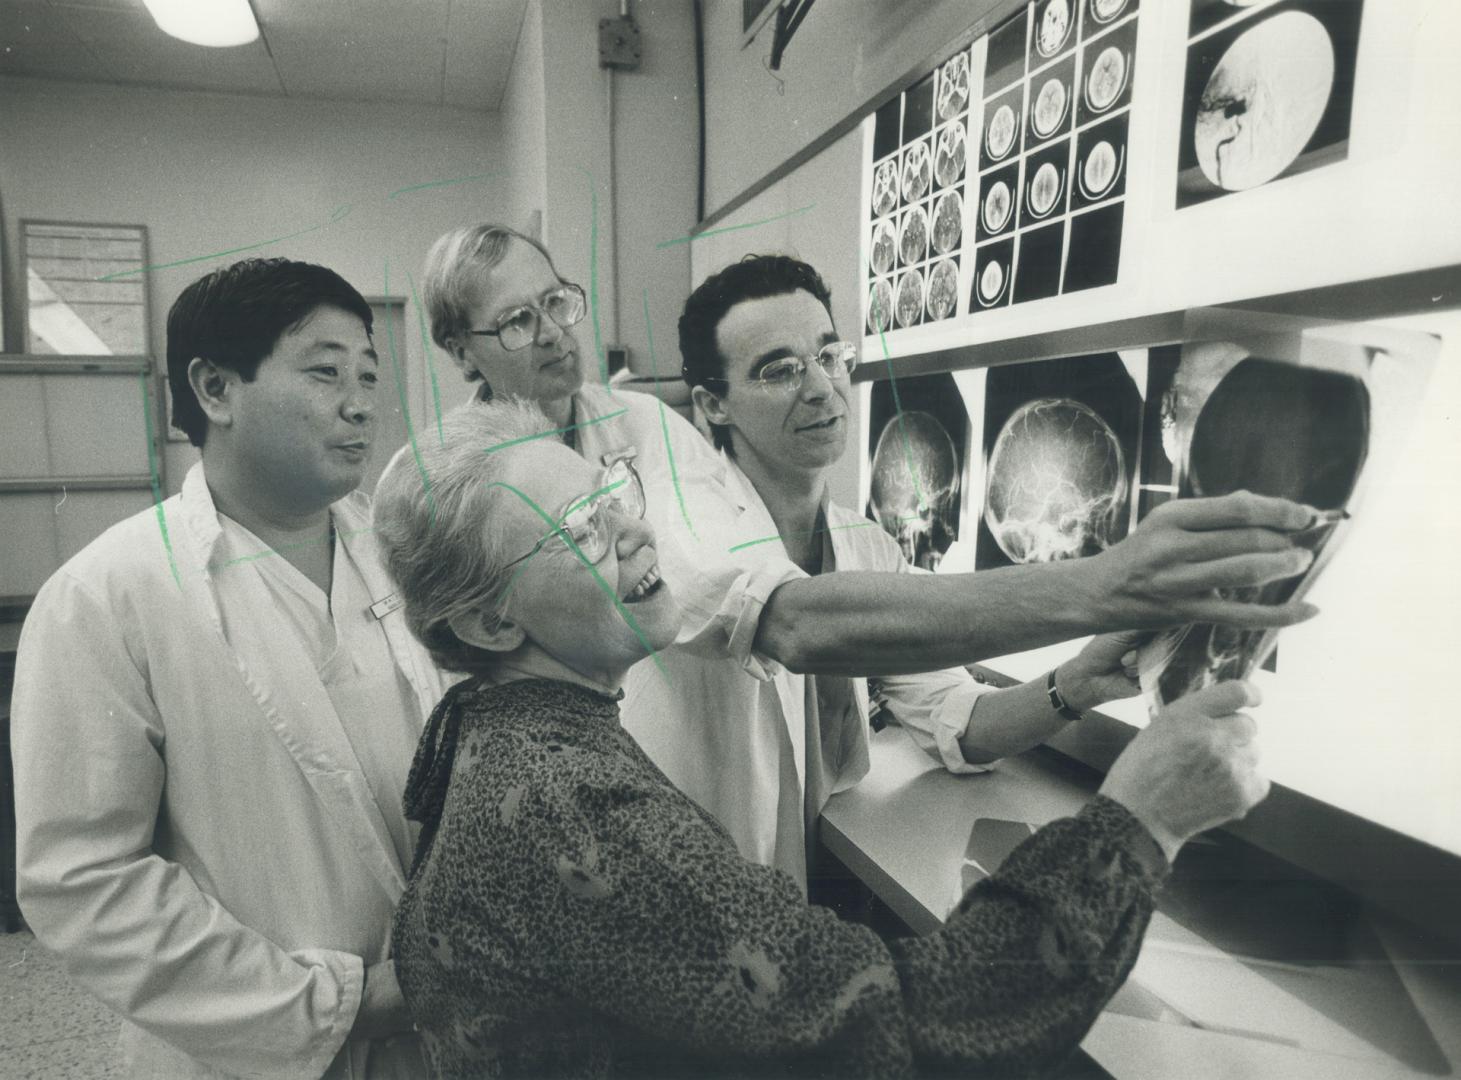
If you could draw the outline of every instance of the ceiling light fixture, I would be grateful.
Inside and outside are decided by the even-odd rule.
[[[230,47],[248,44],[259,38],[259,29],[248,0],[142,0],[160,29],[171,36],[192,44],[211,47]]]

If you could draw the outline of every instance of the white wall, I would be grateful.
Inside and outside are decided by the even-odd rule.
[[[598,67],[598,20],[618,16],[619,5],[609,0],[576,3],[530,0],[528,8],[541,11],[544,47],[545,119],[548,131],[544,238],[561,273],[590,287],[597,283],[597,301],[593,313],[602,345],[628,344],[636,372],[649,373],[648,335],[643,314],[647,292],[660,372],[679,369],[674,326],[689,289],[688,244],[657,249],[659,242],[687,236],[694,225],[697,140],[693,28],[689,4],[672,0],[639,0],[632,13],[642,35],[643,57],[639,70],[614,72]],[[590,323],[578,334],[587,354],[593,351],[595,324]]]
[[[504,171],[511,206],[518,216],[503,223],[523,231],[542,226],[541,216],[546,200],[546,144],[544,62],[542,12],[538,3],[530,2],[526,6],[501,107],[502,157],[499,167]]]
[[[440,183],[490,173],[502,165],[504,140],[497,114],[431,107],[323,102],[0,78],[0,188],[8,246],[6,276],[13,313],[20,310],[14,237],[23,218],[142,224],[149,230],[151,349],[160,366],[164,363],[166,310],[183,287],[206,272],[247,255],[284,256],[318,262],[336,269],[365,294],[410,297],[407,272],[418,278],[425,251],[436,235],[463,221],[490,219],[520,220],[525,213],[501,177]],[[419,330],[408,337],[413,423],[432,407]],[[175,492],[195,453],[184,443],[168,444],[165,481]],[[444,406],[465,396],[464,385],[448,360],[434,355]],[[412,309],[407,325],[418,326]]]
[[[1011,8],[1008,0],[823,0],[813,6],[788,46],[779,73],[767,69],[773,34],[769,22],[749,47],[742,48],[740,0],[707,0],[705,7],[706,123],[712,135],[707,152],[707,214],[712,214],[915,67],[924,64],[982,18]]]

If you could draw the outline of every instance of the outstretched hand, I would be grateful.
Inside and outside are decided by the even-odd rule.
[[[1241,491],[1220,497],[1173,500],[1158,507],[1123,540],[1090,560],[1093,578],[1102,598],[1106,625],[1151,628],[1197,622],[1248,628],[1281,627],[1304,621],[1318,612],[1313,605],[1298,601],[1273,605],[1223,598],[1215,590],[1257,587],[1303,573],[1313,560],[1313,552],[1294,543],[1293,537],[1313,525],[1318,511],[1291,501]]]

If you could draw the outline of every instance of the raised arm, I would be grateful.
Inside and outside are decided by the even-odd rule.
[[[1214,590],[1257,585],[1303,573],[1313,556],[1289,538],[1310,525],[1315,511],[1292,502],[1241,492],[1217,498],[1178,500],[1160,506],[1125,539],[1101,554],[1085,559],[936,577],[890,573],[841,573],[788,580],[776,587],[761,610],[753,648],[795,671],[856,676],[904,674],[963,664],[1109,630],[1148,629],[1191,622],[1211,622],[1246,627],[1286,626],[1312,616],[1316,609],[1304,602],[1267,606],[1221,598]]]
[[[47,584],[28,616],[20,647],[13,711],[12,747],[17,781],[18,894],[24,914],[40,942],[60,954],[70,975],[117,1013],[194,1057],[230,1074],[316,1076],[323,1074],[344,1041],[361,1004],[362,960],[330,948],[288,952],[234,918],[182,868],[151,852],[163,786],[165,730],[142,674],[124,644],[124,623],[83,585],[62,575]]]

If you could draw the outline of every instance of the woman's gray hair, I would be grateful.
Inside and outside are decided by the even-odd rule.
[[[502,260],[511,241],[516,240],[529,244],[544,256],[555,276],[559,276],[550,254],[537,239],[502,224],[486,223],[455,228],[438,238],[428,252],[423,277],[423,302],[429,317],[433,341],[457,360],[452,344],[462,339],[470,328],[470,309],[477,300],[481,275]],[[468,382],[482,377],[471,367],[463,367],[463,373]]]
[[[382,476],[375,491],[373,522],[388,571],[401,592],[409,628],[443,669],[472,673],[482,672],[494,659],[489,653],[458,638],[448,622],[455,615],[500,607],[512,574],[507,564],[525,552],[506,548],[500,524],[506,516],[501,511],[517,497],[492,484],[504,477],[511,455],[500,451],[504,444],[543,438],[562,442],[549,420],[535,404],[511,396],[488,404],[466,404],[443,417],[440,441],[426,432],[415,450],[408,446],[399,451]]]

